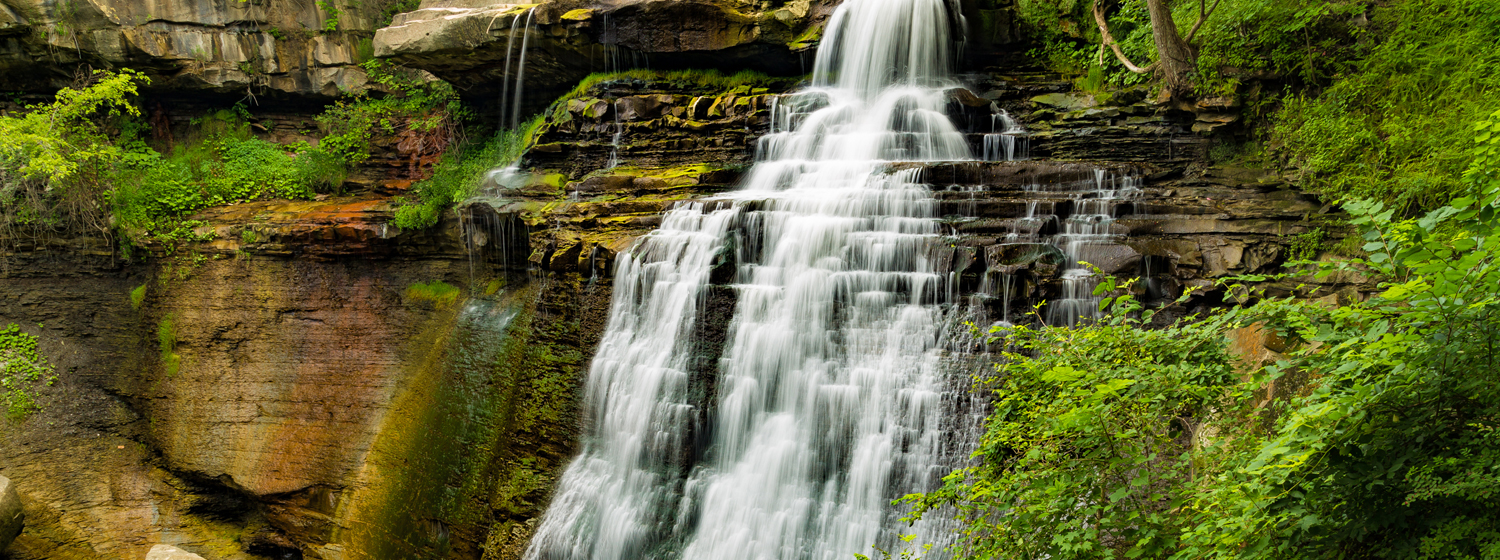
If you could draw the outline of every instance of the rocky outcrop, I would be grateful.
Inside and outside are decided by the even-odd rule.
[[[203,560],[203,557],[183,550],[173,546],[164,544],[160,544],[151,548],[145,557],[145,560]]]
[[[489,0],[426,0],[417,11],[398,15],[390,26],[379,30],[374,37],[375,55],[406,66],[426,70],[459,86],[471,95],[485,97],[503,91],[521,75],[521,48],[526,47],[524,86],[531,108],[540,108],[588,74],[647,66],[656,69],[694,68],[733,71],[751,69],[774,75],[797,75],[806,71],[803,58],[815,44],[822,25],[838,2],[830,0],[799,0],[764,2],[649,0],[643,2],[575,1],[563,0],[530,5],[500,3]]]
[[[392,0],[366,2],[273,0],[250,2],[231,0],[160,0],[145,2],[114,0],[6,0],[0,4],[0,90],[52,90],[72,83],[85,69],[128,67],[148,72],[157,90],[222,92],[241,95],[290,94],[328,97],[365,86],[366,76],[356,64],[372,58],[370,39]]]
[[[22,530],[24,522],[24,512],[21,505],[19,495],[8,478],[0,475],[0,553],[5,550]]]

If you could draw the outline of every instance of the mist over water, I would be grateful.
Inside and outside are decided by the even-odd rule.
[[[771,132],[759,141],[757,160],[741,190],[710,201],[681,205],[665,215],[662,226],[619,260],[610,321],[590,372],[585,406],[589,425],[582,451],[566,471],[527,555],[531,559],[841,559],[896,545],[901,534],[917,534],[916,544],[932,543],[934,559],[952,531],[939,516],[909,528],[891,501],[909,493],[932,490],[971,450],[969,418],[949,410],[969,372],[944,373],[941,363],[948,288],[927,257],[938,233],[935,201],[915,170],[889,173],[889,162],[972,160],[966,140],[944,114],[952,53],[952,20],[944,0],[850,0],[836,10],[819,49],[812,88],[778,99]],[[719,353],[709,352],[700,329],[712,289],[711,280],[732,285],[733,315]]]

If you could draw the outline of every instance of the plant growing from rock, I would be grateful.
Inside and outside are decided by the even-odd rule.
[[[7,417],[18,419],[40,408],[35,399],[37,386],[54,384],[56,377],[53,369],[46,357],[37,350],[38,338],[21,330],[15,323],[0,329],[0,398],[5,404]]]

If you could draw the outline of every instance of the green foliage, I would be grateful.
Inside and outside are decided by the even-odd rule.
[[[1343,71],[1360,55],[1360,46],[1354,39],[1362,33],[1362,29],[1348,22],[1366,11],[1370,3],[1364,0],[1323,1],[1309,0],[1221,0],[1219,7],[1204,23],[1196,38],[1199,48],[1197,64],[1203,93],[1214,93],[1232,89],[1242,77],[1257,74],[1273,74],[1298,84],[1322,84]],[[1174,18],[1184,29],[1197,20],[1198,3],[1179,3],[1174,8]]]
[[[35,399],[37,386],[50,385],[56,381],[53,368],[45,357],[37,349],[38,338],[21,330],[17,324],[11,324],[0,330],[0,400],[5,404],[7,416],[12,419],[19,419],[40,408]]]
[[[336,189],[344,180],[345,169],[343,161],[305,143],[279,145],[252,136],[248,112],[242,105],[199,119],[193,136],[164,155],[151,148],[144,139],[146,128],[131,98],[147,79],[136,71],[113,72],[96,72],[88,85],[60,90],[52,103],[29,106],[19,115],[0,116],[0,237],[14,239],[20,234],[38,236],[50,231],[93,232],[111,236],[121,232],[127,241],[142,243],[152,239],[173,248],[179,242],[202,240],[193,230],[205,224],[184,219],[187,215],[206,207],[264,198],[310,198],[315,192]]]
[[[441,281],[436,280],[429,283],[416,283],[408,287],[405,292],[406,299],[417,301],[426,301],[441,305],[448,305],[454,303],[461,294],[461,289]]]
[[[960,520],[971,525],[960,552],[978,558],[1060,558],[1163,557],[1172,554],[1187,520],[1176,513],[1190,502],[1196,481],[1207,468],[1201,450],[1213,444],[1204,427],[1225,427],[1226,419],[1245,408],[1242,390],[1225,348],[1222,331],[1237,324],[1237,314],[1223,314],[1154,331],[1141,328],[1153,315],[1128,294],[1104,300],[1115,313],[1101,324],[1075,329],[1013,327],[1004,333],[1014,350],[1005,353],[992,386],[996,401],[978,454],[985,458],[981,465],[954,473],[942,491],[912,501],[924,506],[951,502],[958,506]],[[1125,290],[1110,277],[1100,283],[1100,294]]]
[[[139,310],[145,299],[147,290],[147,284],[143,284],[130,291],[129,296],[133,309]]]
[[[1322,94],[1292,97],[1277,117],[1275,132],[1295,164],[1310,172],[1309,184],[1336,198],[1370,198],[1386,202],[1403,215],[1437,207],[1456,197],[1470,194],[1462,176],[1471,155],[1467,152],[1469,126],[1495,108],[1494,97],[1500,86],[1500,5],[1490,0],[1403,0],[1373,9],[1372,28],[1381,41],[1347,75]]]
[[[409,12],[417,10],[420,6],[420,0],[388,0],[388,4],[383,7],[376,22],[376,27],[380,28],[389,26],[397,14]]]
[[[175,351],[177,340],[177,319],[175,314],[168,314],[159,321],[156,331],[159,348],[159,356],[168,377],[174,377],[180,369],[181,357]]]
[[[1298,261],[1314,260],[1322,249],[1328,233],[1322,228],[1315,228],[1307,232],[1296,236],[1289,247],[1291,260]]]
[[[359,92],[337,101],[316,119],[327,134],[319,143],[320,149],[341,159],[348,164],[361,164],[370,157],[370,147],[379,135],[396,136],[404,151],[420,153],[440,153],[460,136],[460,122],[470,115],[461,105],[457,92],[448,83],[441,81],[423,81],[380,60],[372,60],[362,64],[371,81],[385,91],[383,95]]]
[[[1366,257],[1317,265],[1319,276],[1353,267],[1387,280],[1371,298],[1335,308],[1293,299],[1269,299],[1156,331],[1132,328],[1150,318],[1127,294],[1106,302],[1116,312],[1109,321],[1077,328],[1015,329],[996,386],[996,408],[979,452],[981,464],[952,474],[941,492],[908,498],[919,510],[952,503],[967,526],[959,552],[974,558],[1396,558],[1489,558],[1500,552],[1500,331],[1500,117],[1500,111],[1477,125],[1479,143],[1465,177],[1477,196],[1462,197],[1417,219],[1405,219],[1382,201],[1359,200],[1344,206],[1364,232]],[[1270,365],[1245,363],[1235,372],[1224,341],[1236,328],[1254,323],[1288,343],[1283,354]],[[1106,279],[1100,294],[1119,288]]]
[[[439,222],[443,212],[471,196],[495,167],[517,161],[543,122],[543,117],[539,115],[526,123],[518,130],[502,130],[483,143],[470,143],[457,150],[450,150],[435,167],[430,177],[414,184],[412,189],[416,196],[416,200],[405,200],[397,209],[393,223],[404,230],[426,229]]]
[[[190,232],[201,223],[184,220],[186,216],[203,208],[265,198],[310,199],[317,192],[329,192],[343,183],[345,172],[343,161],[304,142],[283,145],[256,138],[250,133],[249,114],[241,105],[198,120],[199,138],[177,146],[165,157],[141,145],[136,165],[116,178],[117,186],[110,196],[111,207],[122,227],[135,237],[171,244],[199,240]]]
[[[1241,77],[1253,74],[1276,74],[1300,83],[1321,82],[1336,74],[1350,59],[1358,28],[1346,24],[1350,17],[1364,11],[1368,3],[1361,0],[1330,2],[1315,0],[1219,0],[1215,9],[1193,38],[1198,51],[1198,82],[1203,94],[1231,91]],[[1128,71],[1111,52],[1101,49],[1102,38],[1092,17],[1090,0],[1019,0],[1018,11],[1024,30],[1038,45],[1030,54],[1060,72],[1089,76],[1096,83],[1102,80],[1117,86],[1145,83],[1149,76]],[[1149,14],[1144,0],[1125,0],[1115,3],[1106,2],[1110,30],[1127,57],[1142,66],[1155,60],[1156,55]],[[1187,37],[1203,6],[1196,2],[1174,2],[1173,18],[1182,36]]]
[[[139,115],[138,109],[129,102],[139,86],[149,81],[137,72],[126,70],[116,73],[96,71],[85,86],[60,90],[52,103],[29,105],[18,115],[0,116],[0,237],[15,238],[22,231],[34,236],[52,230],[109,232],[108,218],[98,201],[107,196],[114,175],[139,163],[140,154],[114,143],[110,137],[130,133],[130,119]]]
[[[323,22],[322,30],[326,32],[334,32],[338,30],[339,18],[342,13],[333,2],[336,0],[316,0],[315,4],[326,16]]]

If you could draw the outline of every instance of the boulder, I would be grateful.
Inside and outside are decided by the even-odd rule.
[[[24,518],[19,497],[12,484],[8,478],[0,476],[0,552],[4,551],[22,530]]]
[[[157,544],[145,555],[145,560],[205,560],[201,556],[183,550],[171,545],[163,544]]]
[[[1026,268],[1046,269],[1041,275],[1048,275],[1057,266],[1063,264],[1066,259],[1062,252],[1052,245],[1041,243],[1007,243],[985,247],[985,260],[989,269],[1005,274],[1013,274]]]

